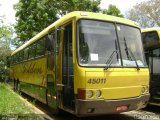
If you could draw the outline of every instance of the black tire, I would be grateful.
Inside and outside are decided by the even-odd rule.
[[[14,78],[14,83],[13,88],[15,92],[16,90],[16,80]]]
[[[64,113],[65,112],[58,107],[55,109],[50,106],[49,106],[48,102],[48,98],[47,93],[48,93],[48,89],[46,89],[46,102],[50,112],[54,115],[57,116],[63,115]]]
[[[20,93],[20,82],[21,81],[17,80],[17,92]]]
[[[50,113],[51,113],[56,116],[58,116],[56,117],[64,115],[68,114],[68,113],[57,107],[58,108],[54,109],[49,106],[48,105],[49,109]]]
[[[19,92],[20,90],[20,84],[19,80],[15,80],[14,78],[14,91]]]

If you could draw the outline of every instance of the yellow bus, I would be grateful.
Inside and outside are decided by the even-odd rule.
[[[160,84],[159,86],[160,80],[159,82],[160,78],[160,66],[159,68],[160,62],[160,28],[147,28],[142,30],[142,35],[144,47],[145,51],[146,59],[148,65],[150,69],[150,92],[151,96],[150,99],[149,104],[154,105],[160,106]]]
[[[10,77],[14,82],[14,88],[19,90],[35,98],[51,107],[54,111],[63,110],[79,116],[89,116],[123,112],[138,109],[145,107],[149,99],[149,70],[145,61],[141,37],[141,30],[135,22],[122,18],[101,14],[100,13],[84,12],[76,11],[78,12],[72,12],[64,16],[46,28],[41,32],[14,51],[11,56],[12,58]]]

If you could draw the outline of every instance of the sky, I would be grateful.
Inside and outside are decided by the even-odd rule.
[[[17,3],[20,0],[0,0],[0,17],[5,16],[5,20],[4,20],[6,24],[14,24],[16,22],[15,17],[15,10],[13,8],[13,4]],[[143,1],[148,1],[146,0],[101,0],[101,4],[100,7],[104,9],[107,9],[109,4],[111,4],[115,5],[119,8],[122,13],[123,14],[124,14],[135,5],[138,3],[141,3]]]
[[[19,0],[0,0],[0,19],[3,15],[5,18],[4,22],[8,24],[14,24],[16,22],[15,17],[15,10],[13,8],[13,4],[17,3]]]
[[[135,5],[144,1],[148,1],[146,0],[101,0],[101,5],[99,6],[103,9],[107,9],[109,4],[117,5],[115,6],[119,8],[118,9],[122,12],[120,13],[124,14],[128,11]]]

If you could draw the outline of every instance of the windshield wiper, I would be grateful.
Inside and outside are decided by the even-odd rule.
[[[118,56],[119,58],[118,52],[118,48],[116,40],[115,41],[115,49],[117,49],[113,51],[109,57],[109,58],[106,63],[106,65],[104,69],[105,70],[106,70],[110,67],[113,62],[113,58],[116,52],[116,57],[118,62]]]
[[[125,37],[124,36],[124,40],[125,50],[128,60],[132,60],[132,58],[131,58],[129,53],[128,48]]]
[[[135,57],[133,53],[128,47],[126,41],[124,36],[124,41],[125,49],[128,60],[129,60],[129,57],[131,61],[132,59],[133,58],[137,67],[137,70],[140,70],[140,68]],[[129,55],[131,54],[131,56]],[[129,53],[130,51],[130,54]]]
[[[113,62],[113,58],[116,52],[117,55],[118,53],[116,49],[115,51],[113,51],[106,63],[106,65],[104,69],[105,70],[107,70]]]
[[[132,51],[128,48],[129,52],[130,52],[132,57],[134,60],[137,67],[137,70],[140,70],[140,68],[134,55]]]

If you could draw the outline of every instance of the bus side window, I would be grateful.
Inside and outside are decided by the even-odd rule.
[[[37,42],[36,51],[36,57],[39,56],[41,56],[45,54],[45,39],[43,38]]]
[[[16,57],[17,56],[13,55],[13,62],[15,65],[16,62],[15,56]]]
[[[16,53],[16,63],[20,62],[19,61],[19,53]]]
[[[29,46],[28,53],[28,59],[30,59],[32,54],[32,46]]]
[[[23,60],[23,51],[24,50],[20,51],[19,56],[19,62],[22,62]]]
[[[54,51],[54,45],[55,33],[51,32],[53,33],[49,33],[47,37],[46,35],[46,50],[49,51]]]
[[[35,56],[35,44],[32,44],[29,48],[29,59],[32,58],[36,57]]]
[[[22,59],[27,60],[28,58],[28,48],[25,48],[24,51],[24,58]]]
[[[13,64],[13,56],[11,56],[10,59],[10,64]]]
[[[15,64],[15,54],[14,56],[13,54],[12,59],[13,64]]]
[[[61,30],[57,30],[57,36],[56,40],[57,38],[56,49],[56,53],[58,54],[59,53],[60,43],[60,38]]]
[[[13,55],[13,62],[15,65],[15,55]]]

